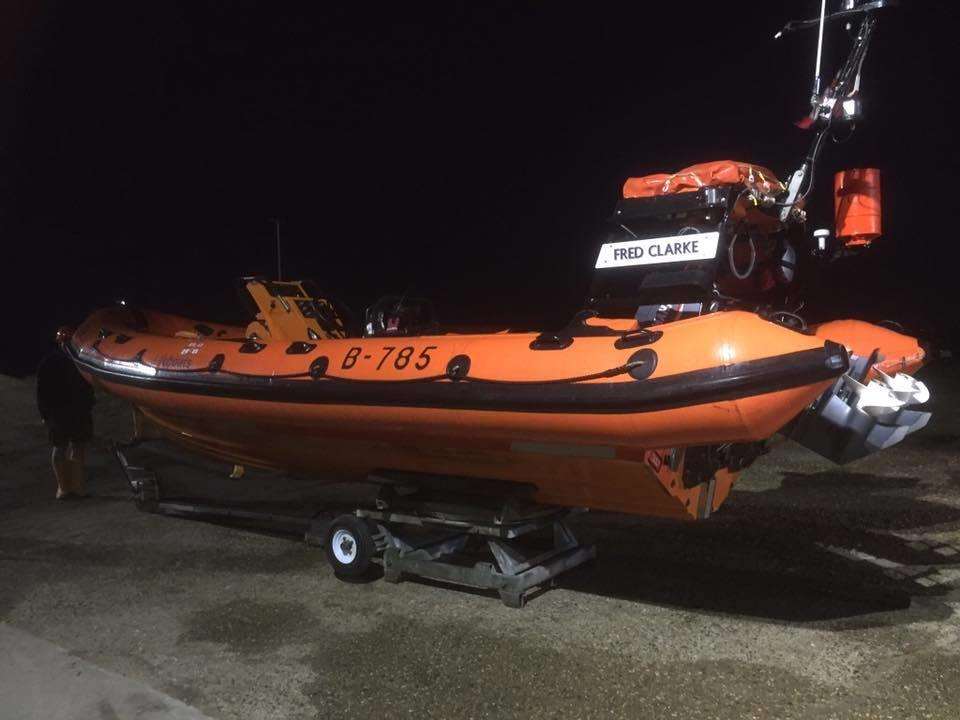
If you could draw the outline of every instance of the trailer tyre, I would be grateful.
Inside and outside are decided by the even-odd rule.
[[[330,526],[327,532],[325,550],[328,561],[337,576],[347,578],[356,578],[368,573],[376,547],[372,532],[367,524],[353,515],[341,515]]]

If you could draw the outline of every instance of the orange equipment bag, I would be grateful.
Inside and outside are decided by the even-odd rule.
[[[660,173],[636,178],[630,178],[625,182],[622,193],[624,198],[639,198],[695,191],[702,187],[709,186],[743,184],[752,189],[764,194],[773,195],[782,191],[784,187],[771,170],[758,165],[728,160],[721,160],[694,165],[683,169],[673,174]]]
[[[836,173],[834,184],[835,216],[836,236],[843,240],[846,247],[868,246],[882,233],[881,218],[881,194],[880,171],[871,167],[865,169],[850,169]]]

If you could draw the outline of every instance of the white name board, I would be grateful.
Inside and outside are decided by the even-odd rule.
[[[594,268],[606,268],[645,265],[713,259],[716,255],[719,237],[718,231],[675,236],[633,240],[604,244],[601,248]]]

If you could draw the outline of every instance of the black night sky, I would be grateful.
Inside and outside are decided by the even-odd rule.
[[[358,310],[385,292],[432,297],[445,321],[561,325],[580,307],[589,281],[598,224],[611,212],[624,178],[715,159],[740,159],[769,166],[785,179],[801,160],[810,137],[791,124],[806,112],[816,34],[802,33],[774,42],[773,33],[788,19],[816,15],[819,2],[628,3],[446,3],[42,2],[5,3],[0,32],[0,235],[4,252],[5,319],[0,371],[30,373],[58,325],[79,322],[88,311],[121,297],[202,318],[240,319],[232,281],[237,275],[274,272],[273,218],[280,218],[286,275],[308,276]],[[954,343],[960,269],[955,264],[958,155],[949,105],[956,90],[956,11],[949,2],[904,1],[904,8],[882,18],[865,71],[866,119],[850,142],[826,147],[811,205],[815,226],[830,225],[832,173],[844,166],[877,166],[884,172],[885,237],[867,256],[844,261],[813,281],[810,319],[843,315],[896,320],[941,343]],[[827,35],[828,71],[848,45],[840,30]]]

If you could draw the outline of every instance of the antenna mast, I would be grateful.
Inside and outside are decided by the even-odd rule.
[[[280,223],[278,219],[274,218],[272,220],[275,226],[276,251],[277,273],[277,281],[282,280],[281,244],[280,237]]]
[[[818,39],[816,57],[814,81],[811,102],[815,104],[819,97],[821,90],[821,65],[826,8],[826,0],[821,0],[821,7],[819,24]]]

